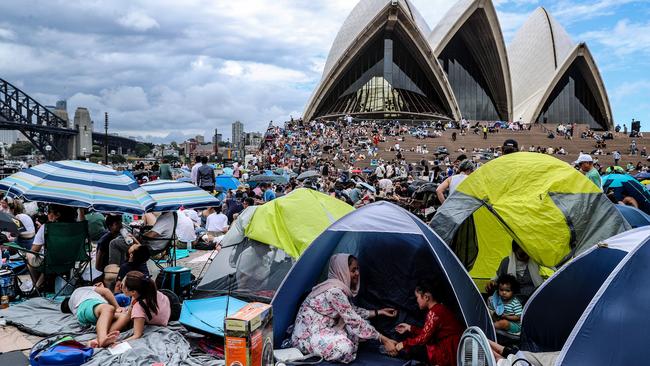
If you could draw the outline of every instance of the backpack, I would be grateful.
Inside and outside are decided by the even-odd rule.
[[[170,316],[169,321],[177,321],[180,319],[180,315],[182,308],[180,297],[170,290],[165,289],[158,290],[165,295],[169,300],[171,312],[170,310]]]
[[[30,366],[46,366],[50,365],[65,366],[77,366],[86,363],[93,355],[93,349],[78,342],[70,335],[58,335],[46,338],[35,344],[30,351]]]

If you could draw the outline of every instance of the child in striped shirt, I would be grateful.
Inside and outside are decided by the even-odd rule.
[[[517,280],[514,276],[508,274],[504,274],[497,279],[498,291],[488,299],[488,307],[493,313],[494,327],[499,330],[503,330],[514,335],[519,335],[521,330],[521,316],[523,311],[523,307],[519,299],[515,296],[519,288],[519,284]]]

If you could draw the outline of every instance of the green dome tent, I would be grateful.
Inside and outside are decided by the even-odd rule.
[[[301,188],[261,206],[257,209],[250,223],[245,230],[245,235],[251,239],[278,247],[294,258],[298,258],[311,242],[328,227],[337,220],[353,210],[353,207],[338,199],[310,189]]]
[[[554,267],[602,240],[631,228],[599,188],[580,173],[567,164],[553,157],[543,154],[522,152],[503,156],[484,165],[465,179],[439,209],[432,220],[430,225],[452,248],[481,288],[483,282],[493,277],[502,259],[511,253],[511,241],[516,241],[530,257],[542,266]]]
[[[217,254],[196,290],[217,294],[225,294],[232,291],[235,296],[269,302],[293,263],[311,243],[317,237],[338,219],[353,211],[353,207],[340,200],[310,189],[297,189],[289,194],[278,198],[261,206],[251,206],[241,212],[221,241],[222,250]]]

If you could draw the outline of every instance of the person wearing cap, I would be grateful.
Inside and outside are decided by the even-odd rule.
[[[580,172],[586,176],[590,180],[598,187],[601,188],[601,179],[599,174],[597,170],[593,166],[593,160],[591,156],[587,154],[581,154],[578,158],[577,162],[576,162],[579,167]]]
[[[505,141],[502,147],[502,151],[503,155],[506,155],[512,153],[518,152],[519,150],[517,141],[513,139],[509,139]]]
[[[467,160],[463,160],[460,164],[458,170],[459,170],[458,174],[453,175],[444,180],[438,187],[436,191],[437,196],[441,204],[443,204],[445,200],[444,192],[449,189],[449,197],[454,192],[459,184],[470,174],[475,170],[475,166],[471,161]]]

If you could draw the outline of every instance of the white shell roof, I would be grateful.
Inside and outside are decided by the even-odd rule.
[[[539,102],[549,83],[554,77],[557,70],[576,46],[562,26],[543,8],[538,8],[518,31],[508,48],[509,60],[512,82],[514,113],[515,120],[527,113],[530,108],[535,108]]]
[[[361,0],[353,9],[344,22],[333,43],[326,61],[323,73],[323,79],[329,74],[336,63],[343,55],[353,42],[367,26],[381,11],[392,3],[392,0]],[[409,14],[420,30],[424,35],[429,34],[430,28],[422,16],[414,6],[407,0],[397,0],[398,4]]]
[[[480,0],[459,0],[445,15],[437,24],[429,35],[428,40],[431,47],[436,55],[440,54],[446,45],[441,43],[449,33],[456,33],[457,29],[453,29],[462,26],[459,21],[465,13],[469,12]]]

